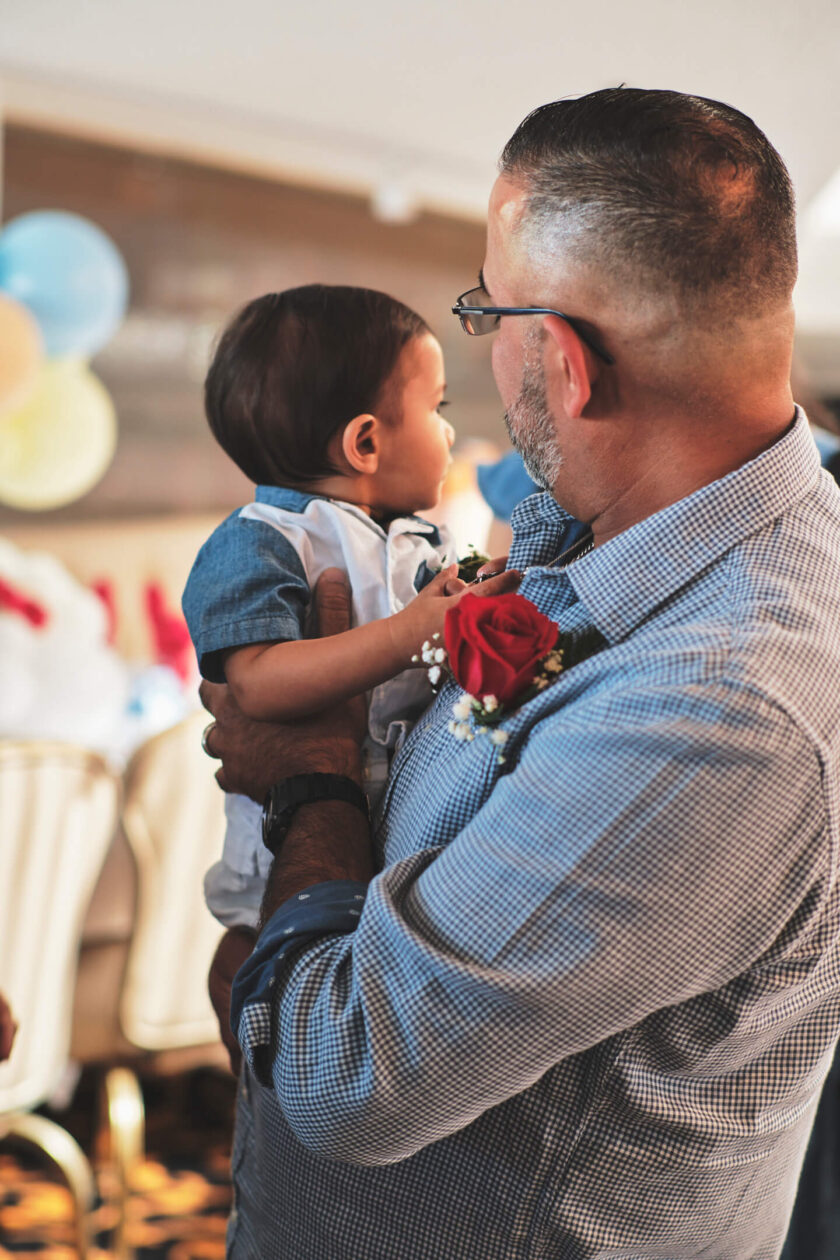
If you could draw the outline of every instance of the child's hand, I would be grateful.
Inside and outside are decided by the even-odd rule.
[[[458,564],[454,563],[437,574],[401,612],[389,618],[389,629],[404,669],[412,664],[411,657],[419,654],[422,644],[437,634],[442,638],[447,609],[456,606],[468,585],[458,578]]]
[[[411,656],[419,655],[422,644],[437,634],[443,637],[444,624],[447,611],[457,604],[465,591],[482,596],[498,595],[516,590],[522,577],[517,570],[509,570],[475,585],[469,586],[457,578],[458,564],[453,564],[439,573],[404,610],[388,619],[395,646],[407,669],[412,663]]]

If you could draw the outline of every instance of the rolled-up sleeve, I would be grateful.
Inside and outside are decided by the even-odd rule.
[[[351,932],[357,928],[368,885],[354,881],[330,881],[301,891],[278,908],[260,933],[254,949],[235,977],[231,997],[231,1029],[241,1042],[246,1058],[262,1083],[270,1083],[270,1053],[272,1041],[269,1013],[275,986],[284,964],[293,953],[326,936]]]

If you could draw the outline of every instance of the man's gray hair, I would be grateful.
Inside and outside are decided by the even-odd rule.
[[[754,122],[741,112],[720,102],[670,91],[652,91],[620,87],[543,105],[525,118],[504,149],[500,162],[501,174],[524,184],[528,198],[519,229],[585,263],[593,262],[622,282],[673,295],[687,308],[710,307],[720,312],[759,311],[788,300],[796,278],[795,204],[791,181],[782,159]]]

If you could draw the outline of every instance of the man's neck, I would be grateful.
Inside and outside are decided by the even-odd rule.
[[[733,416],[730,422],[692,426],[691,420],[668,425],[669,434],[651,438],[645,451],[643,443],[634,444],[632,438],[605,444],[596,452],[590,452],[588,478],[577,478],[577,491],[568,489],[575,480],[572,457],[567,460],[555,489],[555,497],[566,509],[591,525],[596,546],[739,468],[765,451],[789,430],[796,410],[791,396],[780,401],[771,414],[751,422]]]

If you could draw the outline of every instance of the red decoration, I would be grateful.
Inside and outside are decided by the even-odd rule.
[[[5,611],[20,615],[36,629],[44,628],[49,620],[48,610],[40,603],[0,577],[0,611]]]
[[[106,641],[111,646],[115,644],[117,623],[117,608],[113,584],[110,579],[97,579],[91,583],[91,589],[101,601],[106,611]]]
[[[514,593],[491,597],[465,594],[456,606],[446,613],[444,635],[451,673],[465,692],[479,700],[488,695],[494,697],[500,706],[509,706],[524,691],[533,685],[538,665],[555,646],[558,636],[558,627],[524,597]]]
[[[157,662],[168,666],[176,672],[184,683],[190,678],[192,664],[192,646],[186,623],[181,613],[169,610],[166,606],[166,596],[160,583],[151,582],[146,585],[145,593],[147,614],[150,621]]]

